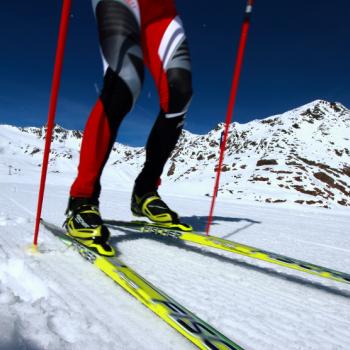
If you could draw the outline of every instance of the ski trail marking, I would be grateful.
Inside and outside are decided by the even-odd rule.
[[[311,245],[319,246],[321,247],[328,248],[345,252],[350,253],[350,249],[348,249],[337,247],[331,245],[320,243],[310,241],[299,239],[292,239],[295,241],[308,244]]]
[[[2,194],[2,196],[16,205],[29,214],[34,217],[35,217],[35,213],[27,208],[17,201],[10,197],[4,194]]]

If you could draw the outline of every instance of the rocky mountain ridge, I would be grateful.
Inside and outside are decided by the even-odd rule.
[[[255,120],[245,124],[233,123],[230,128],[220,186],[218,195],[236,199],[260,201],[272,203],[295,203],[326,207],[331,207],[335,205],[350,206],[350,111],[341,104],[318,100],[287,112],[261,120]],[[174,187],[189,188],[203,195],[211,195],[219,155],[220,141],[224,125],[220,124],[206,135],[195,135],[187,131],[183,131],[181,138],[166,167],[163,176],[163,182]],[[24,169],[23,160],[36,167],[41,165],[45,128],[19,128],[8,126],[0,126],[0,166],[7,166],[12,162],[12,173],[16,173],[15,169]],[[82,132],[69,130],[56,125],[54,134],[50,164],[51,172],[62,173],[69,171],[74,172],[78,161]],[[115,143],[105,171],[112,177],[116,174],[123,174],[132,181],[144,162],[145,152],[144,148],[135,148]]]

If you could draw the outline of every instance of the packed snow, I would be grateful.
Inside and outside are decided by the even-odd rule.
[[[0,206],[0,311],[0,349],[144,349],[193,349],[192,345],[82,258],[68,249],[45,229],[41,229],[38,253],[31,253],[30,248],[32,240],[37,192],[37,185],[11,183],[1,183]],[[131,232],[127,230],[113,230],[112,243],[116,248],[121,259],[168,294],[229,337],[248,349],[350,349],[350,286],[247,258],[179,242]],[[251,204],[219,199],[212,234],[301,259],[349,273],[350,259],[349,216],[347,211],[310,208],[289,208],[260,204]],[[188,195],[184,197],[164,194],[164,198],[184,216],[184,220],[194,225],[195,229],[203,232],[210,199]],[[109,190],[102,193],[101,205],[102,213],[107,218],[132,219],[128,208],[130,191]],[[63,222],[68,188],[64,186],[47,185],[43,217],[57,224]]]
[[[1,129],[0,156],[0,350],[53,350],[138,349],[153,350],[195,349],[193,345],[93,266],[89,264],[45,229],[41,228],[38,253],[31,250],[41,167],[39,167],[43,138],[29,132],[25,141],[19,138],[18,129],[7,126]],[[126,229],[112,230],[111,242],[122,260],[152,283],[247,350],[350,350],[350,284],[344,284],[260,261],[180,241],[137,233]],[[292,202],[276,203],[257,202],[248,196],[238,199],[221,192],[218,197],[211,234],[345,272],[350,273],[349,207],[337,205],[327,208],[296,204]],[[65,141],[71,143],[68,153],[66,143],[56,143],[47,180],[43,217],[59,226],[63,223],[70,185],[74,179],[78,156],[79,135],[76,140],[68,137]],[[186,181],[166,181],[159,191],[162,196],[196,231],[204,232],[211,198],[204,195],[202,188],[211,188],[213,179],[202,175],[196,183],[194,175],[188,179],[191,186],[186,186]],[[125,162],[125,167],[110,167],[104,174],[102,180],[101,212],[106,219],[132,220],[129,207],[131,190],[138,167],[135,156],[142,157],[142,148],[134,152],[134,164]],[[116,145],[115,153],[129,151],[125,146]]]

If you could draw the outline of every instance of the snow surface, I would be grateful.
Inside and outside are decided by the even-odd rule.
[[[339,103],[317,100],[293,110],[261,120],[255,120],[245,124],[232,123],[227,143],[227,149],[222,170],[219,195],[228,199],[255,202],[281,203],[333,208],[341,206],[350,207],[350,121],[350,110]],[[169,193],[186,193],[189,186],[192,194],[199,195],[211,195],[219,154],[219,140],[224,127],[221,123],[215,129],[204,135],[195,135],[183,130],[178,144],[165,167],[162,179],[163,185]],[[38,176],[43,155],[45,128],[20,128],[0,124],[0,175],[11,173],[13,177],[3,177],[4,181],[14,181],[32,183],[34,177]],[[56,125],[52,145],[49,173],[58,175],[51,178],[52,183],[69,185],[70,179],[75,176],[82,136],[80,131],[67,130]],[[145,158],[145,148],[135,148],[115,143],[104,171],[104,187],[112,189],[119,188],[127,189],[129,180],[136,177],[143,165]]]
[[[2,182],[0,186],[0,350],[35,349],[92,349],[191,349],[195,347],[94,267],[88,264],[43,228],[39,243],[40,253],[32,254],[29,249],[32,240],[37,193],[37,184]],[[247,349],[350,349],[350,286],[251,259],[168,239],[147,236],[125,230],[113,230],[112,242],[123,260],[142,275],[185,306]],[[346,209],[300,208],[263,204],[249,204],[223,199],[218,201],[212,234],[350,273],[349,213]],[[198,230],[203,232],[209,204],[209,198],[191,195],[189,191],[186,197],[163,194],[164,198]],[[102,192],[101,209],[105,218],[132,219],[128,208],[130,191],[109,189]],[[68,186],[50,184],[46,190],[43,217],[60,225],[64,218]]]
[[[194,349],[193,345],[98,270],[84,261],[43,228],[40,233],[38,254],[31,251],[44,140],[43,129],[0,126],[0,350],[80,350],[143,349],[147,350]],[[211,234],[345,272],[350,273],[350,215],[349,210],[350,172],[350,111],[339,104],[316,101],[284,114],[242,125],[235,124],[225,162],[228,170],[223,173]],[[350,285],[340,283],[244,257],[179,241],[151,236],[120,229],[112,231],[112,242],[122,260],[155,285],[247,350],[350,350]],[[167,175],[160,192],[169,205],[199,232],[204,232],[210,203],[206,193],[211,192],[221,126],[206,135],[195,135],[185,132],[165,171]],[[81,133],[56,127],[45,194],[43,217],[57,225],[62,225],[70,186],[76,174]],[[101,212],[106,219],[132,220],[129,208],[133,181],[144,160],[144,150],[127,147],[116,143],[102,178]],[[278,164],[260,168],[257,161],[275,158]],[[333,179],[328,184],[314,177],[317,172],[322,172]],[[302,193],[299,189],[316,191],[317,195]],[[316,204],[306,205],[309,200]]]

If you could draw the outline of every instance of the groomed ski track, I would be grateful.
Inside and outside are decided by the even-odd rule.
[[[1,183],[0,200],[0,319],[0,349],[124,349],[194,349],[195,347],[76,254],[66,249],[58,240],[42,230],[39,239],[40,254],[32,255],[26,251],[32,240],[37,193],[36,187],[28,184]],[[350,286],[304,274],[243,257],[166,239],[118,230],[113,232],[112,242],[125,262],[161,289],[246,349],[350,349]],[[350,240],[349,236],[350,218],[348,211],[276,206],[227,201],[220,199],[217,207],[212,234],[350,273]],[[165,198],[199,231],[203,231],[208,208],[209,198],[181,197],[164,194]],[[101,197],[101,211],[105,217],[127,220],[132,219],[129,210],[129,192],[106,190]],[[67,187],[49,185],[46,191],[43,216],[52,223],[61,224],[66,203]]]

